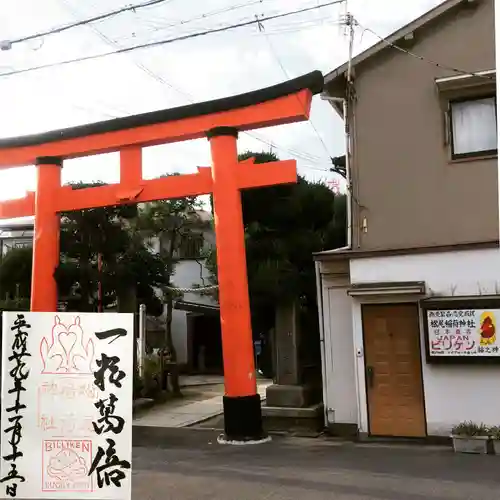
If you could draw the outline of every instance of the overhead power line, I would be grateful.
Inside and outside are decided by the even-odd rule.
[[[157,47],[177,42],[204,36],[211,34],[220,33],[244,27],[258,24],[263,22],[308,12],[342,3],[346,0],[334,0],[329,2],[297,10],[260,18],[253,20],[225,26],[167,39],[123,48],[99,54],[91,55],[43,65],[26,68],[3,73],[0,73],[0,77],[12,76],[71,64],[99,59],[110,56],[123,54],[142,49]]]
[[[175,87],[170,83],[166,80],[152,71],[147,67],[139,61],[132,59],[132,63],[138,68],[149,76],[157,81],[162,84],[182,94],[183,92]],[[87,26],[108,45],[114,48],[115,50],[120,48],[119,44],[114,40],[109,37],[102,31],[97,27],[91,24]],[[76,17],[78,16],[78,12],[73,8],[69,4],[67,0],[61,0],[61,2],[68,11],[71,14]]]
[[[166,86],[182,95],[191,103],[195,102],[191,95],[179,88],[175,86],[160,75],[141,62],[132,59],[133,64],[149,76],[161,84]],[[308,153],[285,148],[275,143],[272,143],[256,135],[249,132],[244,132],[248,135],[260,142],[275,148],[285,151],[298,158],[310,162],[317,162],[319,158],[316,159]],[[115,48],[119,47],[118,43],[106,35],[94,25],[87,26],[94,31],[105,43]],[[67,0],[61,0],[64,5],[73,16],[77,14],[75,10],[69,6]],[[258,2],[252,2],[255,3],[260,3],[264,0],[258,0]],[[111,118],[116,118],[116,116],[107,116]],[[326,170],[316,168],[316,170]]]
[[[367,32],[371,33],[387,46],[414,58],[431,65],[447,71],[451,71],[457,74],[468,76],[472,75],[479,78],[490,80],[495,80],[495,77],[465,70],[451,66],[443,64],[405,49],[391,42],[386,38],[380,35],[373,30],[362,25],[355,19],[355,24]]]
[[[191,95],[174,85],[163,77],[155,72],[146,65],[139,61],[132,59],[133,64],[149,76],[161,84],[166,86],[182,95],[191,103],[195,102]],[[319,158],[309,154],[310,153],[285,148],[277,144],[249,132],[244,133],[258,141],[269,146],[285,151],[295,157],[309,162],[318,163]],[[87,26],[94,31],[105,43],[115,48],[119,47],[118,43],[106,35],[94,25]],[[72,15],[77,15],[77,13],[73,8],[69,6],[67,0],[61,0],[64,5]],[[325,169],[315,168],[317,170],[328,171]],[[115,118],[118,116],[107,116],[111,118]],[[263,0],[258,0],[258,2],[252,2],[255,3],[259,3]],[[126,112],[119,112],[123,115]],[[309,166],[304,167],[309,168]]]
[[[290,79],[290,76],[284,65],[281,60],[278,54],[275,50],[270,39],[268,37],[265,29],[263,25],[259,25],[260,30],[264,36],[269,48],[272,55],[280,67],[286,79]],[[330,154],[326,145],[318,130],[315,126],[311,118],[308,121],[321,144],[325,151],[328,159],[330,158]]]
[[[174,0],[148,0],[148,1],[127,6],[82,20],[46,30],[47,31],[40,32],[15,39],[2,41],[1,45],[4,50],[10,49],[13,44],[34,40],[50,35],[61,33],[68,30],[110,18],[123,13],[131,11],[134,12],[140,9],[157,5],[164,3],[169,3]]]
[[[250,7],[254,5],[261,4],[266,0],[251,0],[246,2],[219,9],[206,12],[187,19],[172,22],[168,22],[165,24],[161,24],[158,20],[156,26],[152,26],[154,31],[162,31],[173,27],[182,26],[196,21],[203,20],[207,19],[211,17],[216,16],[237,10]]]

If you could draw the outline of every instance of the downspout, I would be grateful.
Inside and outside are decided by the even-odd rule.
[[[351,138],[348,117],[349,110],[348,105],[348,99],[334,97],[322,94],[320,99],[332,102],[342,102],[343,108],[344,131],[345,138],[346,178],[347,191],[346,196],[346,220],[347,230],[346,239],[346,246],[335,249],[335,251],[343,251],[352,249],[352,234],[353,230],[352,225],[352,193],[351,160]]]
[[[343,106],[343,113],[345,137],[346,179],[347,188],[346,199],[346,223],[347,227],[346,236],[346,246],[335,249],[335,251],[341,251],[352,250],[352,204],[351,159],[350,151],[351,139],[348,117],[349,117],[348,99],[334,97],[322,94],[320,99],[332,102],[341,102]],[[322,279],[320,269],[320,263],[315,261],[316,284],[317,290],[318,313],[320,337],[321,360],[323,384],[324,422],[325,428],[328,428],[328,417],[329,413],[335,411],[328,405],[328,379],[326,361],[326,351],[324,333],[324,320]]]
[[[351,14],[347,13],[346,18],[347,24],[350,28],[349,50],[348,57],[348,65],[346,75],[347,89],[346,98],[341,98],[330,96],[325,93],[321,93],[321,99],[326,101],[342,103],[344,125],[346,181],[347,188],[346,199],[346,223],[347,227],[346,242],[346,246],[334,250],[336,251],[344,251],[352,249],[352,235],[353,231],[352,220],[352,187],[351,164],[352,160],[351,149],[351,137],[349,117],[349,105],[351,101],[352,79],[352,64],[354,41],[354,20]],[[324,321],[322,280],[319,261],[315,261],[315,266],[318,309],[322,364],[324,414],[325,426],[328,427],[328,414],[335,411],[333,408],[329,408],[328,401],[328,382],[326,362],[326,354],[324,332]],[[359,399],[358,397],[358,426],[361,426]],[[357,383],[357,391],[359,395],[359,383]],[[358,376],[357,370],[357,366],[355,363],[356,376]]]
[[[324,409],[323,407],[324,417],[324,427],[327,428],[328,424],[328,414],[330,410],[328,403],[328,378],[326,368],[326,355],[324,331],[323,298],[322,279],[320,269],[320,263],[315,261],[316,286],[317,292],[317,301],[319,326],[321,358],[322,380],[322,386]]]
[[[346,98],[341,98],[329,96],[325,93],[321,93],[321,99],[331,102],[341,102],[343,106],[344,134],[345,138],[346,177],[347,193],[346,221],[347,225],[346,246],[334,250],[339,251],[352,250],[352,234],[353,230],[352,223],[352,187],[351,164],[352,160],[351,149],[351,136],[349,118],[349,105],[351,101],[353,80],[352,77],[352,65],[354,45],[354,26],[355,22],[352,14],[346,12],[346,25],[350,28],[349,39],[348,58],[346,76]]]

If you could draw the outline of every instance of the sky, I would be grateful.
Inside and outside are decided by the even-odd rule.
[[[178,106],[241,93],[272,85],[314,70],[320,70],[325,74],[347,61],[348,39],[341,21],[345,12],[345,3],[262,23],[239,29],[106,58],[9,76],[1,75],[12,71],[115,50],[119,48],[166,39],[322,4],[326,0],[166,0],[157,5],[118,15],[106,20],[27,42],[13,44],[12,50],[0,51],[0,138],[13,137]],[[282,159],[296,159],[299,174],[311,180],[326,182],[343,182],[330,171],[330,157],[342,155],[345,151],[342,122],[328,103],[316,96],[313,101],[310,122],[263,129],[239,136],[239,151],[273,151]],[[0,23],[0,41],[15,39],[140,2],[136,0],[15,0],[3,2]],[[348,9],[359,23],[381,36],[386,36],[443,1],[437,0],[348,0]],[[167,173],[191,173],[199,166],[210,166],[209,148],[206,139],[143,149],[144,178],[154,178]],[[65,161],[63,172],[63,183],[79,181],[119,182],[118,155],[113,153]],[[35,167],[24,167],[0,171],[0,199],[18,198],[35,189]],[[354,41],[356,54],[380,40],[374,35],[357,27]]]

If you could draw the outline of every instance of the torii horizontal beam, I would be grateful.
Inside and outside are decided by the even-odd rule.
[[[61,157],[66,159],[117,151],[133,145],[143,147],[203,138],[208,130],[219,127],[231,127],[243,131],[307,120],[309,116],[312,96],[322,90],[323,78],[321,72],[317,71],[278,85],[236,96],[159,111],[121,118],[34,135],[0,140],[0,169],[34,164],[36,157]]]
[[[213,181],[210,167],[199,167],[197,173],[172,176],[151,180],[147,180],[127,178],[127,172],[131,172],[132,162],[129,157],[133,157],[134,169],[141,168],[140,149],[129,149],[122,151],[120,164],[121,178],[126,180],[116,184],[78,189],[68,186],[61,187],[52,206],[58,213],[92,208],[134,203],[143,203],[157,200],[209,194],[213,192]],[[255,159],[251,158],[240,163],[236,171],[238,189],[244,189],[297,182],[296,160],[287,160],[262,164],[253,164]],[[24,198],[0,202],[0,219],[22,217],[35,215],[35,193],[29,192]]]

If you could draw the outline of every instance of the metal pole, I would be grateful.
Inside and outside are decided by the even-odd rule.
[[[142,379],[144,376],[144,361],[146,353],[146,308],[145,304],[140,304],[139,309],[139,322],[138,357],[137,355],[138,363],[139,377]]]
[[[98,269],[98,310],[99,313],[103,312],[103,303],[102,284],[101,280],[102,274],[102,254],[98,253],[97,259]]]

